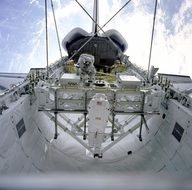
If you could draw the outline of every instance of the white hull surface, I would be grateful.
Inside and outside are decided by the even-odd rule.
[[[104,31],[98,24],[98,0],[94,0],[93,31],[89,33],[80,28],[73,29],[63,40],[62,44],[68,55],[63,58],[60,46],[61,59],[49,65],[47,14],[47,0],[45,0],[46,44],[46,54],[47,68],[31,68],[29,74],[0,73],[0,189],[95,189],[166,189],[191,189],[192,163],[192,79],[188,76],[158,73],[158,78],[156,74],[158,69],[150,65],[157,1],[155,1],[155,6],[149,60],[147,71],[130,62],[128,56],[124,54],[128,46],[126,41],[117,30]],[[53,2],[51,1],[58,43],[60,43],[54,11]],[[104,26],[128,4],[129,0]],[[101,29],[103,34],[98,33]],[[76,1],[84,10],[80,3]]]
[[[59,128],[59,135],[57,140],[53,139],[54,133],[54,122],[49,119],[44,112],[38,112],[36,102],[30,106],[30,100],[29,95],[24,95],[12,104],[10,108],[5,111],[0,116],[0,174],[18,174],[33,173],[65,172],[69,171],[80,172],[133,172],[131,171],[170,174],[178,176],[192,176],[192,164],[191,160],[192,154],[192,132],[191,128],[192,118],[192,112],[174,100],[170,100],[168,111],[161,107],[160,114],[152,117],[148,122],[149,130],[149,134],[143,129],[143,140],[141,143],[137,137],[138,133],[138,129],[118,143],[104,154],[102,159],[95,159],[87,154],[85,148]],[[184,133],[180,142],[172,135],[173,130],[176,122],[180,124],[184,129]],[[16,128],[16,124],[23,118],[26,130],[20,139]],[[132,151],[132,154],[128,155],[127,151]],[[163,113],[166,115],[164,119],[162,117]]]

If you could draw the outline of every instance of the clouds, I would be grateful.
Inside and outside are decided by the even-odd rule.
[[[160,3],[166,3],[165,1],[159,2],[156,20],[154,42],[152,54],[151,64],[155,66],[160,68],[160,72],[175,74],[181,74],[192,75],[192,55],[190,52],[192,48],[192,23],[189,22],[192,17],[190,14],[190,19],[186,20],[186,16],[192,8],[192,3],[190,0],[186,0],[181,3],[179,8],[177,7],[178,12],[174,12],[171,17],[165,10],[161,9],[166,6],[171,6],[171,3],[160,7]],[[153,11],[149,11],[154,8],[154,4],[149,4],[147,0],[142,1],[136,0],[133,4],[134,6],[131,12],[124,12],[124,14],[118,15],[110,26],[115,28],[119,30],[126,39],[128,41],[129,47],[126,53],[130,56],[131,61],[147,69],[151,35],[153,15]],[[119,7],[123,6],[121,1],[112,2],[115,3],[106,8],[110,13],[113,12],[113,7]],[[166,25],[167,19],[170,19],[169,23],[173,25]],[[173,27],[174,31],[173,33],[169,32],[171,27]],[[120,4],[117,6],[117,2]],[[147,6],[143,6],[144,3]]]
[[[126,53],[131,56],[130,57],[131,61],[145,68],[147,68],[149,49],[152,26],[153,15],[146,11],[145,8],[147,7],[143,7],[141,3],[143,3],[143,2],[136,0],[137,1],[133,1],[125,8],[126,10],[116,16],[112,22],[105,28],[107,29],[114,28],[116,29],[124,36],[128,43],[128,49]],[[123,4],[122,1],[113,1],[113,4],[108,4],[108,7],[105,6],[106,9],[108,9],[108,13],[111,17],[119,8],[121,8]],[[132,6],[132,9],[129,9],[130,6]]]
[[[37,4],[35,5],[39,4],[39,1],[37,0],[32,0],[28,3],[33,4]]]
[[[192,9],[192,2],[189,0],[185,0],[181,5],[181,6],[178,13],[175,13],[172,20],[172,23],[175,27],[175,32],[178,33],[176,32],[181,32],[187,23],[187,26],[191,20],[192,23],[192,17],[191,13]]]
[[[154,44],[152,55],[151,64],[160,68],[160,72],[180,74],[187,74],[192,76],[192,56],[191,52],[192,46],[192,15],[191,17],[192,4],[192,0],[177,0],[173,7],[172,1],[165,1],[159,0],[158,7],[156,25],[155,29]],[[151,34],[153,17],[154,1],[148,0],[132,0],[128,6],[111,21],[104,29],[105,31],[109,29],[116,29],[124,36],[128,43],[128,49],[126,53],[130,56],[131,61],[147,69]],[[30,9],[25,16],[25,27],[21,28],[24,42],[20,47],[15,47],[13,54],[10,57],[10,62],[6,57],[7,63],[11,65],[8,68],[10,72],[14,72],[16,67],[12,66],[19,63],[18,62],[14,61],[20,59],[20,64],[24,65],[22,66],[20,72],[24,72],[28,71],[30,67],[43,67],[46,65],[45,56],[45,34],[44,11],[42,2],[37,0],[29,0]],[[69,31],[75,27],[81,27],[91,33],[92,22],[74,0],[53,0],[60,38],[62,40]],[[121,8],[123,4],[127,2],[126,0],[100,0],[100,24],[101,26],[117,11]],[[59,58],[59,54],[53,19],[51,8],[49,3],[48,17],[49,37],[49,63],[53,62]],[[88,11],[92,16],[92,11],[93,1],[87,0],[78,0]],[[18,36],[14,36],[14,26],[12,26],[12,31],[8,34],[13,38]],[[20,58],[17,56],[14,60],[15,53],[21,54],[25,59]],[[8,16],[5,22],[9,21]],[[23,62],[27,59],[27,63]],[[2,33],[0,38],[3,38]],[[11,46],[11,43],[7,45]]]
[[[161,72],[182,74],[191,75],[192,77],[192,57],[190,49],[192,49],[192,23],[189,22],[185,20],[188,10],[192,8],[192,2],[187,0],[186,0],[184,1],[183,1],[180,7],[178,12],[175,13],[171,19],[171,22],[174,28],[174,33],[167,33],[167,29],[164,24],[163,20],[162,21],[158,21],[157,23],[156,34],[155,44],[153,54],[153,64],[159,67]],[[158,15],[163,17],[161,18],[165,19],[165,16],[161,13]]]

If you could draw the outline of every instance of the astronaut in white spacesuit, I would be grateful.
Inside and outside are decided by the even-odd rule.
[[[81,81],[86,82],[93,82],[95,80],[95,76],[96,72],[94,65],[94,56],[93,56],[89,54],[81,54],[81,56],[80,56],[77,64],[78,72],[78,73],[80,76]]]

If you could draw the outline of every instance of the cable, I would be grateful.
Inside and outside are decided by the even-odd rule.
[[[45,41],[46,45],[45,43],[46,46],[46,57],[47,69],[46,67],[47,71],[47,78],[49,74],[48,73],[48,35],[47,20],[47,0],[45,0],[45,31],[46,29],[45,33],[46,32],[45,36],[46,40],[45,38],[46,42]]]
[[[56,32],[57,38],[59,49],[60,55],[62,59],[62,53],[61,48],[59,35],[58,30],[56,19],[55,14],[53,2],[54,1],[50,0],[51,2],[52,11],[53,15],[54,21]]]
[[[114,42],[105,32],[100,26],[93,18],[84,7],[80,4],[78,0],[75,0],[84,11],[90,18],[97,26],[99,29],[100,30],[104,33],[105,37],[107,37],[116,48],[118,48],[119,51],[122,52],[121,50]]]
[[[101,27],[101,29],[100,29],[90,38],[76,51],[73,55],[69,58],[68,59],[66,62],[73,58],[83,47],[89,43],[89,40],[90,42],[93,38],[93,37],[97,35],[100,30],[104,28],[117,14],[127,5],[132,1],[130,0],[122,6],[108,21]]]
[[[157,4],[157,0],[155,0],[155,7],[154,11],[153,24],[151,38],[150,52],[149,54],[148,69],[147,80],[149,83],[149,72],[151,61],[151,57],[153,44],[154,30],[155,26],[156,14]]]
[[[127,1],[114,15],[102,26],[102,30],[115,16],[119,13],[119,12],[131,2],[131,0]]]

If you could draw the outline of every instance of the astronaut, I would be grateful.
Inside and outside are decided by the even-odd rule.
[[[81,54],[81,56],[79,58],[77,65],[78,69],[78,73],[80,76],[81,81],[86,82],[86,81],[91,82],[93,82],[95,80],[95,76],[96,72],[94,65],[94,56],[93,56],[89,54]]]

